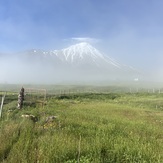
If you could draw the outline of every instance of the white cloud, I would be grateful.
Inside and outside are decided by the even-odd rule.
[[[83,42],[96,43],[100,41],[99,39],[87,37],[74,37],[70,39],[78,42]]]

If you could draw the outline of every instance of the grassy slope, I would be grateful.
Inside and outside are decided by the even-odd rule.
[[[79,94],[81,95],[58,96],[48,96],[47,103],[43,108],[40,104],[26,103],[23,110],[20,111],[15,108],[16,104],[16,98],[11,95],[7,97],[7,102],[4,107],[2,119],[0,123],[0,138],[1,142],[0,149],[0,162],[9,163],[30,162],[53,162],[62,163],[64,162],[71,163],[79,161],[85,163],[89,162],[96,163],[105,162],[103,163],[112,162],[143,162],[152,163],[163,162],[163,109],[162,94]],[[33,114],[38,117],[38,122],[34,123],[30,120],[22,119],[21,115],[25,113]],[[51,115],[59,116],[54,122],[48,123],[44,123],[46,118]],[[8,114],[9,109],[14,110]]]

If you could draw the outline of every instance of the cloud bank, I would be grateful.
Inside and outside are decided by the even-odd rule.
[[[100,42],[100,39],[87,37],[74,37],[70,39],[78,42],[85,42],[92,43],[96,43]]]

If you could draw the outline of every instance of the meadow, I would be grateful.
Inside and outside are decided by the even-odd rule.
[[[7,163],[78,163],[76,162],[85,163],[163,163],[163,93],[114,93],[80,93],[55,95],[51,93],[47,95],[46,101],[44,103],[40,103],[38,99],[34,98],[30,101],[24,101],[24,105],[22,110],[17,110],[17,94],[13,93],[8,93],[6,96],[3,109],[2,116],[0,120],[0,162]],[[21,116],[25,114],[32,115],[36,117],[35,121]],[[52,121],[46,121],[47,117],[52,116],[57,117]]]

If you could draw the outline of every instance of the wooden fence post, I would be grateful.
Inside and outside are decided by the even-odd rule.
[[[24,88],[22,87],[18,96],[18,106],[17,104],[18,109],[22,109],[24,98]]]

